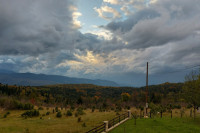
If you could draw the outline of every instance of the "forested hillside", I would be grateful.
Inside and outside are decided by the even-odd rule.
[[[44,106],[48,106],[71,107],[76,107],[81,106],[85,108],[111,109],[122,108],[128,108],[132,106],[137,106],[135,107],[143,106],[145,102],[145,87],[138,88],[126,87],[112,87],[98,86],[90,84],[75,84],[55,85],[34,87],[30,86],[12,86],[8,85],[0,84],[0,106],[6,108],[15,109],[19,109],[18,104],[21,103],[21,104],[30,103],[31,105]],[[149,94],[148,99],[149,103],[159,104],[166,105],[171,104],[177,106],[185,103],[181,96],[183,83],[164,83],[164,84],[149,86]]]

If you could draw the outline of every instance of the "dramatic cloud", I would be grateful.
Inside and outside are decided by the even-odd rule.
[[[192,36],[199,36],[196,32],[200,30],[200,23],[196,23],[200,20],[200,14],[197,12],[200,12],[200,7],[199,9],[200,2],[196,0],[190,1],[185,0],[181,2],[177,1],[168,1],[164,0],[160,1],[148,8],[140,11],[133,15],[128,19],[122,22],[112,22],[107,25],[107,29],[111,30],[114,34],[120,36],[124,41],[128,42],[128,48],[136,49],[145,48],[149,47],[154,46],[164,45],[171,42],[176,42],[181,41]],[[192,5],[195,3],[197,5]]]
[[[25,54],[34,55],[58,50],[64,48],[72,49],[73,47],[72,43],[76,38],[76,31],[71,28],[73,24],[72,13],[68,8],[73,4],[68,0],[61,0],[57,1],[51,0],[33,0],[35,1],[29,0],[1,0],[0,9],[0,48],[1,46],[0,53],[1,55],[12,54]],[[76,13],[75,16],[79,16]]]
[[[169,76],[156,76],[156,74],[183,69],[189,66],[199,65],[200,49],[200,1],[198,0],[135,0],[104,0],[102,5],[98,5],[99,8],[92,6],[93,14],[95,15],[94,19],[103,21],[104,25],[100,26],[99,21],[92,29],[88,29],[88,32],[81,33],[82,20],[91,18],[82,18],[81,15],[85,16],[84,12],[79,11],[73,1],[67,0],[61,0],[57,1],[53,0],[0,0],[0,69],[9,69],[18,72],[28,72],[52,74],[63,75],[75,77],[108,79],[116,81],[120,83],[144,85],[145,73],[146,69],[146,62],[149,61],[150,76],[153,76],[151,83],[159,83],[167,81],[180,81],[185,73],[174,75],[174,79]],[[98,13],[99,17],[95,14]]]

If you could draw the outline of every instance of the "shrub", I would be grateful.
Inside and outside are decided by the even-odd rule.
[[[7,113],[6,115],[5,113],[3,118],[7,118]]]
[[[9,115],[10,114],[9,110],[6,114]]]
[[[66,114],[66,116],[72,116],[72,114],[71,110],[68,110]]]
[[[84,122],[82,125],[82,127],[86,127],[86,123]]]
[[[76,111],[75,116],[82,115],[86,114],[85,113],[81,107],[79,107]]]
[[[77,122],[81,122],[81,117],[78,117],[78,118]]]
[[[56,107],[55,110],[57,113],[59,111],[58,107]]]
[[[151,112],[154,116],[157,112],[159,112],[163,111],[162,107],[153,103],[150,103],[149,106],[150,110],[151,108]]]
[[[49,115],[50,114],[49,110],[47,113],[46,111],[46,115]]]
[[[61,118],[62,117],[62,113],[59,111],[58,113],[57,111],[56,117]]]
[[[40,116],[38,115],[40,114],[38,110],[29,110],[31,111],[27,111],[20,115],[23,117],[27,116],[28,117]]]

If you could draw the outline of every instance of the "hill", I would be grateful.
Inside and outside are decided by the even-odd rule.
[[[96,79],[95,80],[82,78],[75,78],[63,76],[55,75],[38,74],[30,73],[17,73],[10,71],[4,70],[0,70],[0,83],[12,85],[32,86],[52,85],[53,84],[91,84],[103,86],[119,86],[118,84],[112,81]]]

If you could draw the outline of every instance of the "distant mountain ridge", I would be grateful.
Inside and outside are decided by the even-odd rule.
[[[30,73],[16,73],[11,71],[5,70],[0,70],[0,83],[12,85],[16,84],[17,85],[30,86],[40,86],[44,85],[61,84],[91,84],[103,86],[119,86],[118,84],[112,81],[96,79],[95,80],[82,78],[75,78],[63,76],[55,75],[38,74]]]

